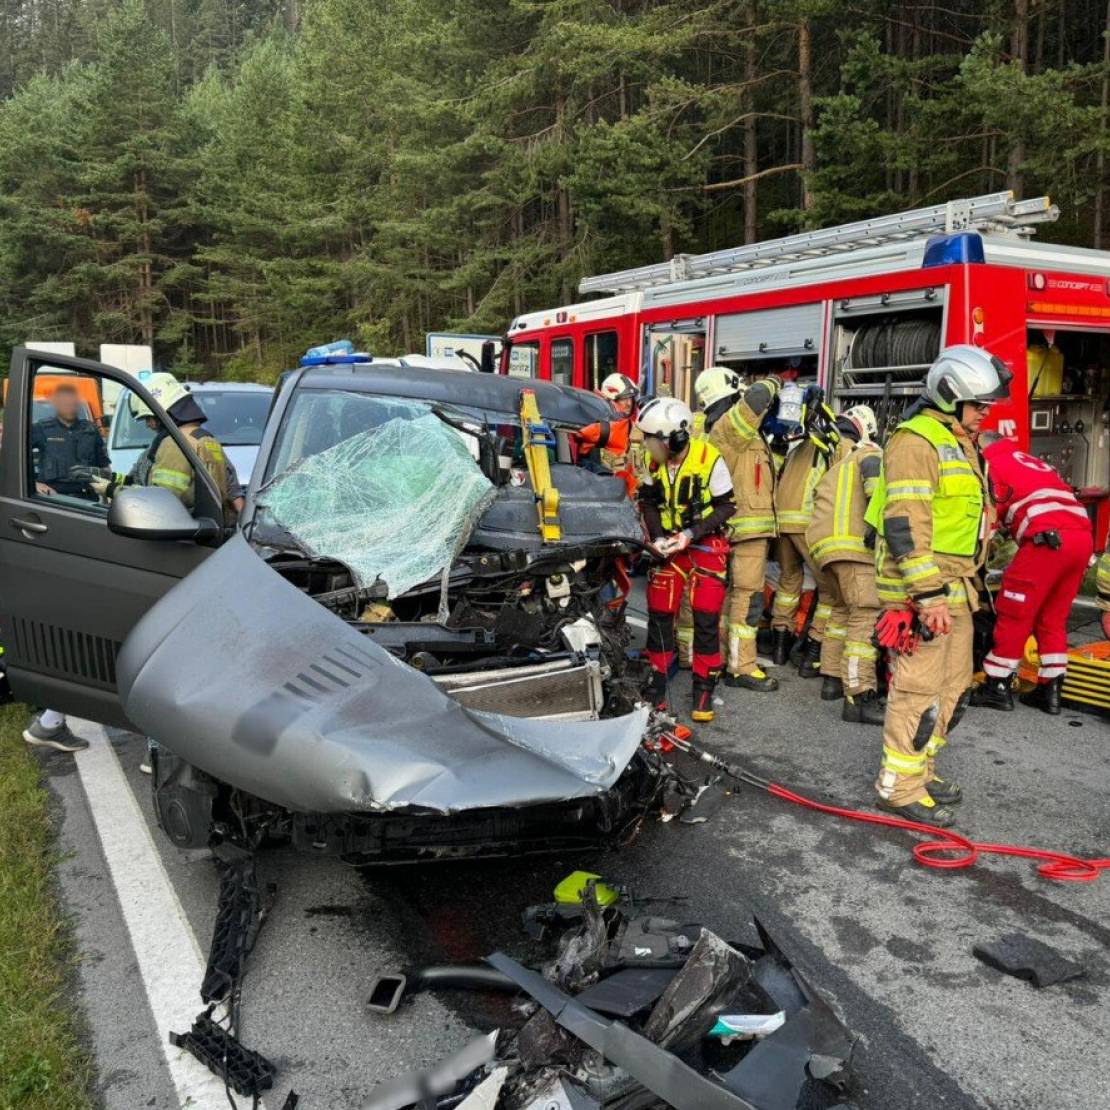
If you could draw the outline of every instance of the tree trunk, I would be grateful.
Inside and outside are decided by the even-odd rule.
[[[140,230],[140,247],[142,258],[139,268],[139,326],[143,342],[149,345],[153,344],[154,331],[153,310],[153,274],[152,241],[150,233],[148,199],[146,191],[145,170],[138,170],[135,179],[135,208]]]
[[[813,136],[814,122],[813,93],[812,85],[811,28],[807,18],[803,18],[798,25],[799,102],[801,134],[802,196],[802,209],[808,211],[815,205],[810,177],[816,168],[816,160]]]
[[[755,176],[758,171],[758,137],[755,110],[756,97],[755,84],[758,66],[757,46],[754,30],[758,16],[756,0],[749,0],[747,7],[747,22],[750,29],[745,39],[744,56],[745,107],[747,116],[743,125],[743,176],[748,179],[744,187],[743,197],[744,213],[744,241],[747,245],[757,240],[758,215],[758,181]]]
[[[299,9],[298,0],[284,0],[284,18],[287,28],[291,33],[297,30],[299,23]]]
[[[1103,74],[1101,84],[1101,97],[1100,134],[1102,141],[1098,149],[1096,161],[1095,188],[1096,188],[1092,239],[1092,246],[1096,249],[1102,249],[1104,214],[1104,190],[1105,148],[1107,125],[1107,113],[1110,106],[1110,0],[1108,0],[1103,31]]]
[[[1023,75],[1026,71],[1026,64],[1028,45],[1029,0],[1014,0],[1014,18],[1012,26],[1010,47],[1013,60]],[[1007,186],[1020,198],[1023,184],[1022,167],[1024,160],[1024,141],[1020,133],[1011,137],[1007,167]]]
[[[908,173],[908,190],[910,207],[915,202],[920,190],[919,175],[916,152],[917,128],[916,122],[910,126],[915,145],[915,150]],[[910,17],[912,21],[911,48],[911,63],[915,64],[921,55],[921,30],[918,20],[916,10],[911,9]],[[910,87],[911,95],[917,96],[920,86],[920,82],[917,76],[916,69],[911,69],[912,74]]]

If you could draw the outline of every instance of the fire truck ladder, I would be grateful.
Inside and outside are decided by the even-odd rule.
[[[1047,196],[1015,201],[1012,191],[1002,191],[923,208],[700,255],[679,254],[666,262],[581,279],[579,293],[623,293],[690,279],[745,270],[775,263],[819,257],[926,235],[970,231],[988,231],[1032,235],[1032,225],[1056,220],[1060,212]]]

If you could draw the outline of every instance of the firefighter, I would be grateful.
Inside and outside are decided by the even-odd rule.
[[[830,612],[821,649],[822,699],[832,701],[844,697],[842,720],[882,726],[884,717],[876,673],[877,650],[871,641],[879,610],[874,559],[875,531],[865,521],[865,508],[878,485],[883,452],[876,442],[877,424],[873,409],[863,404],[847,410],[836,419],[842,442],[848,449],[821,480],[816,489],[813,516],[804,536],[811,556],[822,572],[829,590],[820,599],[829,603]]]
[[[800,429],[804,438],[791,449],[785,460],[775,486],[775,512],[778,536],[774,544],[780,572],[772,610],[773,657],[776,664],[785,664],[789,658],[803,586],[805,567],[809,567],[817,586],[817,602],[807,638],[801,652],[798,670],[801,677],[817,677],[820,673],[820,661],[825,625],[831,610],[829,599],[834,588],[827,575],[810,555],[805,533],[812,517],[816,486],[847,449],[842,450],[834,416],[823,402],[823,393],[813,386],[804,392]]]
[[[150,408],[136,393],[129,397],[130,412],[135,419],[144,421],[156,435],[127,476],[115,475],[104,477],[94,473],[88,484],[96,493],[110,499],[118,487],[125,485],[159,486],[171,490],[190,511],[195,507],[195,475],[193,465],[167,431],[162,427]],[[215,437],[202,427],[207,418],[192,394],[169,373],[156,373],[146,383],[151,393],[178,427],[190,440],[199,460],[213,480],[221,497],[225,525],[234,526],[237,515],[229,488],[229,468],[223,447]]]
[[[755,382],[740,393],[737,374],[722,367],[712,367],[700,374],[694,386],[701,408],[714,417],[708,441],[721,453],[731,474],[736,508],[727,528],[730,542],[726,685],[761,691],[778,690],[778,681],[766,675],[758,666],[756,648],[757,625],[762,609],[768,540],[776,535],[774,508],[774,471],[771,453],[763,428],[782,384],[775,375]]]
[[[639,501],[649,540],[664,561],[650,571],[647,588],[648,624],[646,653],[653,670],[650,695],[655,706],[666,707],[668,677],[675,653],[674,621],[688,582],[694,616],[692,720],[699,723],[713,720],[713,694],[722,664],[718,627],[725,596],[729,545],[723,531],[734,511],[732,478],[717,449],[706,440],[692,440],[693,414],[685,404],[672,398],[655,398],[645,405],[636,419],[648,456],[647,475],[639,490]]]
[[[993,515],[984,469],[975,441],[982,420],[994,401],[1008,397],[1011,375],[1002,362],[986,351],[967,344],[944,348],[927,372],[924,395],[911,408],[886,445],[880,484],[869,505],[865,520],[881,531],[876,546],[878,596],[884,609],[876,625],[876,641],[892,653],[892,673],[883,729],[883,752],[876,784],[880,807],[943,828],[954,822],[953,805],[962,799],[959,786],[936,777],[935,759],[959,713],[972,680],[973,607],[978,605],[976,577],[984,562]]]
[[[1069,486],[1048,463],[1020,451],[1015,441],[987,431],[979,442],[989,468],[990,483],[1001,528],[1005,529],[1019,548],[1003,574],[995,605],[996,619],[992,645],[982,664],[987,679],[972,694],[971,704],[1007,711],[1014,708],[1011,684],[1030,634],[1035,635],[1040,662],[1037,689],[1026,701],[1053,715],[1060,714],[1060,690],[1067,667],[1067,619],[1093,553],[1091,521]]]
[[[1110,641],[1110,549],[1101,555],[1098,562],[1096,574],[1097,606],[1102,612],[1101,621],[1102,633]]]
[[[616,414],[616,420],[604,421],[582,427],[575,435],[581,455],[588,461],[596,450],[603,466],[611,472],[618,473],[627,469],[630,463],[631,437],[635,407],[639,397],[638,387],[629,377],[620,373],[614,373],[607,376],[601,384],[598,394],[610,402]]]

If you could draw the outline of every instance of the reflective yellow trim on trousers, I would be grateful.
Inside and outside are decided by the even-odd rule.
[[[927,757],[924,752],[912,755],[907,755],[884,745],[883,749],[882,766],[897,773],[907,775],[917,775],[925,772],[927,765]]]
[[[732,534],[742,534],[746,532],[753,532],[774,531],[775,525],[775,516],[759,517],[744,517],[738,516],[730,519],[727,526]]]
[[[818,560],[824,556],[826,552],[834,550],[856,552],[862,554],[867,554],[868,550],[862,538],[845,534],[839,534],[826,537],[814,543],[811,549],[812,556]]]
[[[729,624],[729,635],[730,639],[738,639],[747,640],[756,638],[757,631],[756,627],[744,624]]]
[[[882,601],[890,601],[903,602],[908,600],[908,594],[901,579],[887,578],[877,576],[876,582],[878,598]]]
[[[846,639],[847,631],[845,627],[827,624],[824,633],[826,639]]]
[[[832,605],[825,603],[818,603],[813,614],[815,619],[828,619],[832,611]]]
[[[865,642],[853,640],[846,640],[845,649],[845,656],[869,660],[876,660],[879,654],[872,644]],[[828,635],[828,629],[825,634]]]
[[[685,645],[689,644],[692,645],[694,636],[694,630],[692,626],[679,626],[676,630],[675,636],[677,644]]]
[[[923,753],[924,757],[932,758],[947,744],[946,738],[934,735],[930,739],[925,746]]]

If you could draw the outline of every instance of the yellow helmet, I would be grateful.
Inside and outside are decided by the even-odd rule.
[[[189,391],[169,372],[156,372],[141,381],[161,407],[166,411],[183,398],[189,396]],[[133,392],[129,396],[129,406],[132,416],[139,420],[152,416],[152,410],[140,396]]]

